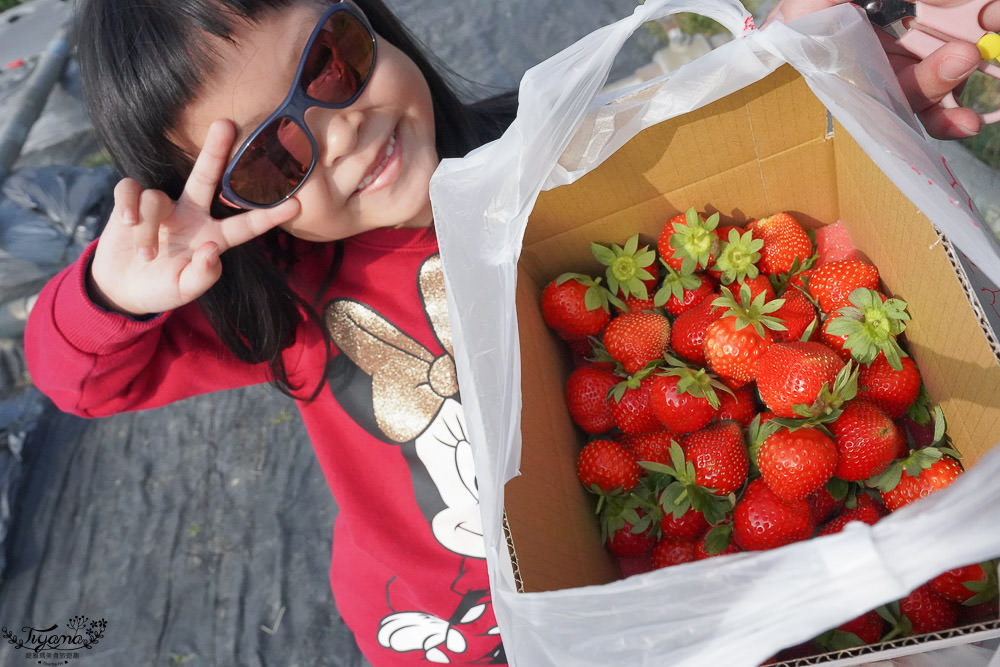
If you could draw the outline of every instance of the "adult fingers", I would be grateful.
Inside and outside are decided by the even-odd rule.
[[[920,119],[928,134],[939,139],[960,139],[975,135],[980,129],[982,124],[980,116],[973,110],[966,108],[946,108],[939,106],[934,106],[919,114]]]
[[[947,95],[952,93],[979,65],[981,58],[977,47],[971,43],[959,41],[947,42],[922,60],[909,62],[903,66],[898,66],[901,61],[895,60],[896,74],[913,108],[918,112],[938,103]]]
[[[199,208],[208,211],[214,201],[218,185],[229,158],[229,153],[235,138],[235,127],[231,121],[217,120],[211,124],[205,137],[203,146],[196,159],[191,172],[185,184],[182,199],[186,199]]]
[[[249,241],[294,218],[300,211],[300,205],[297,199],[292,197],[279,205],[269,209],[254,209],[218,221],[225,244],[222,251]]]

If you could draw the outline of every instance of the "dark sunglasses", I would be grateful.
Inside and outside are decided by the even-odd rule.
[[[290,92],[274,112],[250,134],[227,165],[221,184],[221,196],[225,202],[240,208],[267,208],[275,206],[292,196],[303,184],[315,166],[318,152],[317,142],[305,122],[305,110],[315,106],[332,109],[348,107],[361,95],[371,77],[376,57],[376,38],[364,16],[350,4],[339,2],[321,16],[303,51]]]

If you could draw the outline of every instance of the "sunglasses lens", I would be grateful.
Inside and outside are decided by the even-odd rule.
[[[328,18],[312,45],[306,58],[299,85],[309,97],[328,104],[343,104],[353,99],[362,89],[370,75],[374,64],[374,45],[371,33],[358,17],[347,11],[336,11]]]
[[[235,193],[249,203],[266,206],[282,200],[288,196],[302,183],[312,163],[313,151],[309,138],[299,125],[287,118],[279,118],[266,125],[247,147],[232,170],[229,183]]]

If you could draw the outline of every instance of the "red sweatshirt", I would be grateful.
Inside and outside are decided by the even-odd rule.
[[[323,320],[335,345],[334,360],[327,366],[323,332],[305,323],[283,356],[292,382],[308,388],[324,385],[317,399],[298,404],[317,456],[338,505],[330,577],[338,609],[375,667],[433,662],[505,664],[492,610],[473,467],[455,376],[441,268],[434,231],[382,229],[344,240],[343,263],[321,303]],[[266,382],[266,367],[241,363],[221,344],[195,303],[143,322],[99,309],[86,296],[84,277],[94,247],[50,282],[42,292],[29,318],[24,344],[33,380],[62,410],[89,418],[160,406],[192,395]],[[319,285],[332,256],[332,245],[312,245],[293,276],[298,285]]]

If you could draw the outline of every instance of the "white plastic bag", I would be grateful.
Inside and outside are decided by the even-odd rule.
[[[431,194],[446,277],[459,378],[476,465],[495,609],[511,664],[531,667],[576,665],[756,665],[777,652],[904,594],[946,569],[1000,555],[1000,484],[1000,449],[995,449],[950,488],[890,516],[874,527],[855,525],[841,533],[762,553],[746,553],[676,566],[604,585],[540,593],[517,593],[502,526],[504,483],[518,474],[520,455],[520,362],[515,303],[516,270],[525,224],[540,191],[577,180],[645,127],[700,107],[759,80],[786,62],[796,68],[835,117],[928,218],[994,282],[1000,282],[1000,261],[996,242],[914,120],[870,26],[857,7],[844,5],[812,15],[790,26],[777,24],[755,31],[749,14],[734,0],[648,0],[629,17],[597,31],[529,71],[521,83],[519,116],[503,137],[464,158],[444,161],[432,180]],[[620,102],[621,91],[607,98],[600,95],[613,59],[625,40],[646,21],[681,11],[711,16],[738,38]],[[953,518],[958,512],[966,518],[959,526]]]

